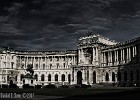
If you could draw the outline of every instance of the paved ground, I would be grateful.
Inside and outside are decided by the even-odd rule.
[[[114,93],[104,93],[91,95],[81,96],[77,96],[69,97],[61,99],[57,99],[60,100],[69,100],[67,99],[72,100],[138,100],[136,99],[140,100],[140,90],[132,90],[134,91],[129,91]]]
[[[35,95],[35,97],[33,98],[7,98],[3,99],[5,98],[0,98],[0,100],[48,100],[61,99],[65,97],[61,96],[45,96],[39,95]]]
[[[88,95],[74,96],[69,97],[59,96],[50,96],[36,95],[31,99],[25,99],[21,98],[15,99],[0,99],[1,100],[69,100],[67,99],[72,100],[78,100],[76,99],[81,100],[120,100],[118,99],[123,100],[128,100],[126,99],[130,100],[132,99],[136,100],[136,99],[140,100],[140,89],[138,89],[140,88],[126,91],[117,92],[103,93],[101,93]]]

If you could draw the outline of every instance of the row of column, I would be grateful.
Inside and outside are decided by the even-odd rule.
[[[97,65],[98,63],[98,48],[97,47],[93,47],[92,50],[92,54],[90,55],[93,55],[89,58],[85,57],[84,55],[84,51],[83,50],[84,48],[82,48],[78,50],[78,63],[81,64],[89,64]],[[90,64],[90,62],[90,61],[87,60],[92,60]],[[85,48],[85,49],[89,49],[87,48]],[[91,59],[91,57],[92,57],[92,58]]]
[[[93,47],[93,60],[92,64],[94,65],[98,65],[98,51],[97,47]]]
[[[111,65],[109,66],[113,65],[117,65],[121,63],[124,64],[122,63],[127,63],[131,61],[133,57],[134,58],[137,54],[136,46],[132,46],[134,47],[129,47],[121,49],[114,50],[112,51],[113,50],[110,51],[102,52],[102,61],[103,65],[102,63],[103,66],[107,65]]]
[[[29,64],[33,64],[33,66],[37,66],[35,65],[38,64],[39,68],[41,64],[43,66],[44,63],[46,67],[46,65],[49,66],[51,64],[55,64],[56,65],[58,63],[62,64],[62,63],[65,63],[65,68],[68,68],[68,65],[71,64],[76,64],[76,56],[71,56],[71,60],[67,59],[66,58],[64,62],[62,61],[62,57],[61,57],[57,59],[61,59],[61,60],[55,61],[54,58],[52,58],[52,61],[48,61],[50,60],[45,57],[44,58],[44,62],[42,57],[38,57],[38,59],[37,57],[38,61],[36,61],[36,57],[31,57],[25,56],[24,59],[24,61],[22,61],[23,58],[20,56],[19,66],[22,66],[23,63],[25,67]]]

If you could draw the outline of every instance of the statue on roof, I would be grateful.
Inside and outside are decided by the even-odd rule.
[[[27,71],[28,73],[29,71],[32,76],[34,74],[33,65],[32,64],[28,64],[27,67],[26,71]]]

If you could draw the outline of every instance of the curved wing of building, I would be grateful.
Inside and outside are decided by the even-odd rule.
[[[17,51],[9,49],[1,49],[0,52],[0,84],[10,84],[11,82],[17,84],[18,86],[22,86],[24,84],[36,85],[40,85],[55,84],[59,85],[80,84],[88,84],[90,85],[98,83],[103,84],[117,84],[121,86],[131,86],[135,85],[139,86],[140,84],[140,37],[136,38],[132,40],[121,43],[110,40],[107,38],[103,37],[99,35],[89,35],[91,36],[81,37],[79,38],[79,42],[77,46],[77,50],[57,51]],[[32,70],[32,76],[30,73]],[[29,68],[28,70],[26,69]]]

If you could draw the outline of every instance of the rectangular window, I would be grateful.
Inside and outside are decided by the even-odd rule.
[[[52,64],[50,64],[50,70],[52,68]]]
[[[31,84],[33,84],[33,80],[31,80]]]
[[[65,67],[65,63],[63,63],[64,69]]]
[[[21,68],[24,68],[24,64],[22,62]]]
[[[13,69],[14,62],[11,62],[11,66]]]
[[[14,57],[15,56],[12,56],[12,60]]]
[[[45,69],[45,64],[43,64],[43,69]]]
[[[38,64],[36,64],[36,69],[38,69]]]

